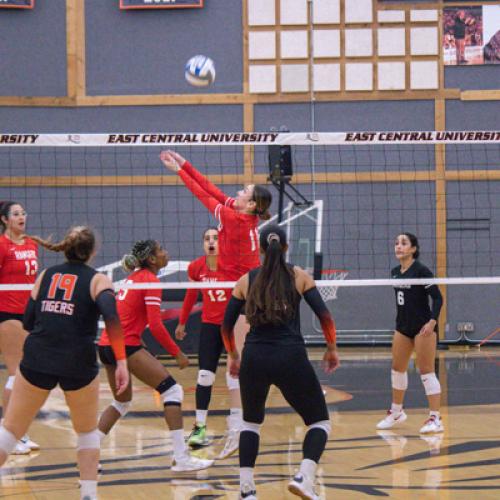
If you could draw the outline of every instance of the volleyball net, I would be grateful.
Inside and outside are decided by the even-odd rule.
[[[172,261],[160,276],[167,291],[199,285],[187,284],[186,270],[189,262],[203,253],[202,236],[205,229],[217,223],[200,202],[186,189],[178,177],[165,170],[158,157],[161,150],[174,148],[228,195],[235,195],[243,184],[266,184],[273,193],[272,219],[286,227],[290,246],[288,259],[315,274],[320,288],[338,286],[337,300],[331,303],[339,331],[339,339],[371,342],[390,337],[394,322],[395,307],[389,272],[397,263],[394,256],[394,238],[403,231],[413,232],[419,238],[422,262],[433,270],[446,295],[444,338],[453,339],[467,331],[467,337],[481,341],[499,327],[500,277],[500,131],[395,131],[391,132],[283,133],[278,132],[57,134],[0,134],[0,199],[20,202],[29,214],[26,232],[59,239],[71,224],[88,224],[96,230],[101,246],[94,264],[120,283],[125,276],[118,265],[122,255],[128,252],[136,240],[150,238],[160,241],[168,251]],[[303,329],[306,339],[315,340],[321,335],[309,313],[304,310]],[[46,267],[60,261],[60,256],[41,250],[41,266]]]

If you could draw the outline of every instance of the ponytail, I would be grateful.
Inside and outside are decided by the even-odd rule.
[[[269,190],[261,185],[255,185],[253,192],[253,201],[255,201],[256,207],[254,213],[259,216],[260,220],[270,220],[271,216],[269,209],[272,202],[272,196]]]
[[[296,306],[298,302],[299,296],[295,286],[295,275],[292,268],[286,264],[284,251],[286,246],[286,236],[283,230],[278,226],[273,225],[265,229],[261,235],[260,240],[261,247],[265,252],[264,261],[248,292],[245,309],[248,322],[253,327],[268,324],[276,325],[285,324],[292,320],[296,313]]]
[[[127,272],[131,272],[133,271],[140,266],[139,260],[132,254],[126,254],[122,257],[121,264],[122,268]]]
[[[38,236],[25,235],[46,249],[55,252],[63,252],[68,261],[87,262],[92,255],[95,249],[95,236],[92,230],[86,226],[76,226],[69,229],[64,238],[57,243],[53,243],[50,238],[44,239]]]

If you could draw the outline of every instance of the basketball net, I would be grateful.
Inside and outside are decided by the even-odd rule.
[[[322,270],[321,274],[322,276],[322,280],[342,280],[346,278],[349,271],[343,270],[329,269],[331,270]],[[337,299],[337,292],[338,286],[329,285],[327,286],[319,286],[318,289],[321,296],[325,302]]]

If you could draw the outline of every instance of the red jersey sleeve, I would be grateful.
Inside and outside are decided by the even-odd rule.
[[[187,160],[182,166],[182,170],[186,173],[208,194],[224,205],[226,205],[231,202],[232,198],[228,196],[212,183],[203,175],[190,163]]]
[[[7,251],[7,246],[2,238],[1,240],[0,238],[0,269],[2,269]]]
[[[187,290],[184,300],[179,320],[179,324],[185,325],[188,319],[190,313],[194,305],[197,301],[199,293],[198,289],[191,289],[193,288]],[[190,281],[198,281],[197,262],[198,261],[194,261],[189,264],[187,272]]]
[[[154,337],[167,352],[173,356],[175,356],[181,351],[177,345],[173,340],[164,325],[161,316],[161,312],[160,308],[161,304],[161,289],[155,290],[150,289],[145,290],[144,299],[146,307],[147,317],[150,330]]]
[[[198,296],[199,294],[197,289],[188,289],[185,296],[181,312],[179,319],[179,324],[184,325],[186,324],[190,314],[195,304],[198,300]]]

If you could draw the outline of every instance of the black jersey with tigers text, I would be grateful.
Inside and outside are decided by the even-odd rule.
[[[439,289],[436,285],[403,285],[398,286],[394,286],[397,307],[396,330],[408,336],[414,336],[418,334],[423,325],[431,319],[437,320],[442,303],[442,299]],[[402,274],[400,265],[391,270],[391,279],[405,279],[434,278],[433,273],[416,259],[411,266]],[[429,296],[432,296],[432,311],[429,303]]]
[[[34,326],[27,338],[24,347],[23,366],[44,373],[72,377],[88,377],[93,371],[97,376],[98,368],[94,342],[96,338],[99,314],[98,308],[90,293],[90,284],[97,271],[83,263],[67,262],[47,269],[44,274],[36,301]]]
[[[268,344],[293,345],[304,345],[304,340],[301,333],[300,322],[300,306],[301,296],[297,291],[297,299],[295,305],[295,314],[291,321],[285,324],[269,324],[256,326],[252,326],[246,337],[245,344],[263,343]],[[260,269],[260,267],[250,271],[248,274],[249,284],[249,290]],[[288,264],[287,265],[293,269],[293,265]]]

